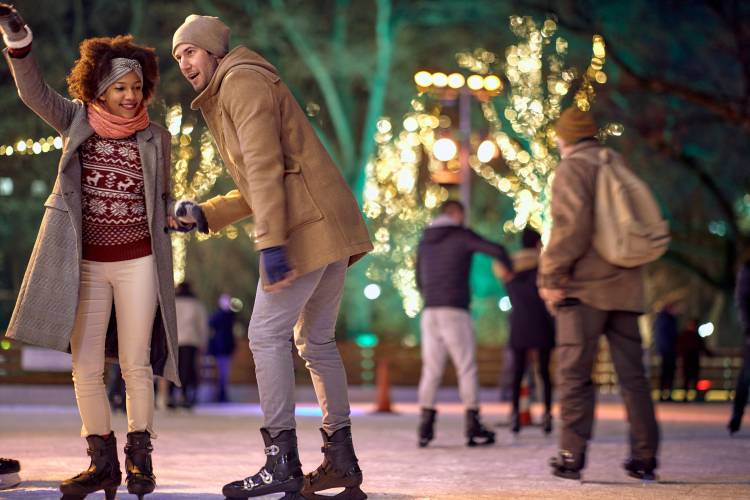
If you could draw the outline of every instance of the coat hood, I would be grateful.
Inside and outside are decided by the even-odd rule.
[[[456,230],[463,227],[452,218],[445,214],[441,214],[434,218],[424,233],[423,237],[423,241],[427,243],[437,243],[441,241]]]
[[[215,72],[206,88],[191,102],[191,109],[195,110],[200,108],[203,103],[219,92],[222,83],[227,74],[231,71],[237,68],[251,69],[257,71],[267,77],[273,82],[277,82],[280,78],[277,69],[269,62],[257,53],[243,46],[238,46],[233,49],[224,57],[220,60]]]

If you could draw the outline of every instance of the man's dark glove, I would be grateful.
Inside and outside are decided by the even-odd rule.
[[[267,275],[269,281],[268,285],[273,284],[284,279],[291,270],[287,258],[285,246],[276,246],[261,250],[261,257],[264,269]]]
[[[177,202],[174,209],[176,218],[181,227],[176,230],[184,232],[188,231],[197,226],[198,230],[203,233],[209,233],[208,223],[202,208],[192,200],[186,199]],[[192,227],[187,227],[192,225]]]
[[[31,30],[24,24],[23,20],[16,10],[12,5],[4,3],[0,3],[0,32],[2,32],[3,39],[7,47],[12,48],[22,48],[28,46],[32,40]]]

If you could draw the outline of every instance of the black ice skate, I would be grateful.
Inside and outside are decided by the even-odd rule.
[[[479,411],[475,409],[466,410],[465,421],[465,427],[467,442],[467,446],[487,445],[494,444],[495,440],[495,433],[482,425],[479,419]]]
[[[121,483],[121,473],[117,453],[115,436],[112,432],[107,438],[96,435],[91,435],[86,438],[88,445],[87,454],[92,458],[88,469],[70,479],[64,480],[60,485],[63,500],[81,500],[89,494],[104,489],[106,500],[111,500],[115,498],[117,488]]]
[[[21,482],[20,475],[20,464],[17,460],[2,458],[0,458],[0,490],[9,489],[15,487]]]
[[[142,500],[143,496],[154,491],[156,486],[151,457],[152,447],[148,431],[141,431],[139,432],[132,432],[127,434],[127,444],[124,449],[126,457],[126,480],[128,492],[137,495],[138,499]]]
[[[585,453],[576,454],[567,450],[560,450],[558,455],[549,459],[549,464],[552,468],[553,475],[565,479],[580,480],[581,476],[581,471],[585,465]]]
[[[655,458],[648,459],[644,460],[631,457],[623,462],[623,466],[629,476],[638,479],[645,481],[656,481],[656,475],[654,472],[657,467],[657,462]]]
[[[320,429],[323,440],[323,446],[321,450],[324,455],[323,463],[313,472],[305,476],[302,494],[306,500],[328,500],[332,499],[345,500],[363,500],[368,497],[360,488],[363,478],[362,472],[358,465],[358,461],[354,451],[350,427],[344,427],[335,432],[329,437],[324,430]],[[316,495],[316,492],[341,487],[346,488],[341,492],[333,496]]]
[[[222,490],[222,494],[228,499],[242,499],[282,492],[286,493],[282,500],[303,500],[300,494],[303,484],[303,474],[298,454],[296,431],[292,430],[283,431],[273,439],[266,428],[260,429],[265,444],[266,464],[255,475],[225,485]]]
[[[419,439],[418,443],[419,447],[426,447],[434,438],[434,426],[436,418],[436,410],[426,408],[422,408],[421,413],[421,418],[418,430],[419,434]]]

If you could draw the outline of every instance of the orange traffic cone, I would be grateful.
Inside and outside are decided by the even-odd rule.
[[[393,413],[391,405],[388,359],[381,359],[377,361],[376,370],[376,413]]]

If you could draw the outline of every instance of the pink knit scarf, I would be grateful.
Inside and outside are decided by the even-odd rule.
[[[91,126],[98,135],[104,138],[111,139],[120,139],[131,136],[136,132],[144,129],[148,127],[150,122],[146,106],[142,106],[140,110],[136,116],[132,118],[126,118],[115,115],[106,110],[97,103],[92,103],[87,106],[88,114],[88,119]]]

